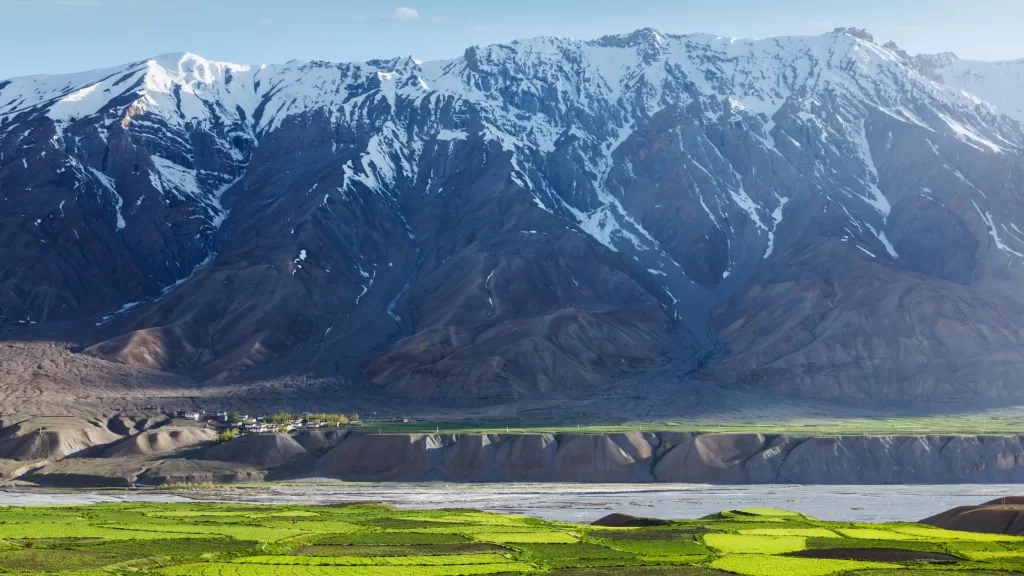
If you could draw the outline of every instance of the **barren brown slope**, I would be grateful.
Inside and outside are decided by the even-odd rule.
[[[212,442],[217,439],[218,434],[213,428],[197,427],[176,427],[168,426],[142,432],[127,438],[107,448],[101,452],[100,457],[109,458],[119,458],[160,454],[172,452]]]
[[[92,447],[111,443],[121,438],[98,422],[72,418],[48,417],[38,417],[25,419],[10,419],[3,422],[4,426],[0,431],[0,458],[26,462],[59,459]]]
[[[986,504],[978,506],[968,506],[958,507],[920,521],[923,523],[945,529],[972,532],[1018,535],[1024,534],[1024,505],[1016,504]]]

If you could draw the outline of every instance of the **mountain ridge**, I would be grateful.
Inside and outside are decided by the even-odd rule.
[[[96,318],[83,349],[99,358],[216,382],[305,374],[365,380],[385,394],[417,398],[478,398],[482,401],[583,394],[664,365],[722,384],[743,382],[802,395],[885,398],[1017,395],[1009,376],[1021,363],[1019,267],[1024,259],[1024,217],[1019,197],[1024,130],[1019,120],[970,93],[935,80],[952,61],[909,58],[894,45],[878,46],[866,31],[843,29],[821,36],[741,40],[643,30],[583,42],[546,37],[468,49],[460,59],[421,63],[409,58],[342,64],[319,62],[253,66],[213,62],[185,52],[63,79],[36,76],[0,82],[0,185],[18,194],[0,227],[13,250],[0,263],[0,314],[9,325]]]

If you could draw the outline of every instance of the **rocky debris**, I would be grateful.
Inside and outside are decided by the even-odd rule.
[[[121,438],[99,423],[73,418],[52,418],[41,417],[22,420],[0,429],[0,459],[7,459],[19,461],[38,461],[59,459],[92,447],[111,443]]]
[[[224,443],[211,447],[204,452],[203,456],[206,460],[243,464],[263,469],[275,468],[293,461],[307,453],[306,448],[290,435],[277,433],[273,434],[246,434]]]
[[[1021,497],[1012,497],[997,500],[977,506],[961,506],[919,521],[926,524],[949,530],[1016,535],[1024,535],[1024,504]]]
[[[203,395],[194,382],[179,374],[152,371],[109,362],[76,352],[83,342],[76,337],[82,333],[61,335],[66,330],[39,324],[14,328],[14,335],[0,340],[0,392],[5,410],[15,410],[26,415],[66,416],[78,418],[95,418],[109,423],[112,411],[136,415],[144,419],[147,414],[154,414],[153,426],[162,421],[160,412],[192,408],[195,397]],[[89,331],[97,328],[93,322],[83,330]],[[8,424],[12,422],[6,414],[4,419]],[[223,393],[224,388],[220,388],[214,393]],[[156,402],[162,407],[154,410]]]
[[[591,523],[592,525],[606,527],[621,527],[625,528],[662,526],[670,524],[669,521],[653,518],[639,517],[621,513],[612,513],[601,518]]]
[[[100,457],[107,458],[112,458],[160,454],[177,451],[213,442],[217,439],[218,433],[213,428],[191,427],[180,428],[174,427],[163,427],[138,433],[112,445],[100,453]]]

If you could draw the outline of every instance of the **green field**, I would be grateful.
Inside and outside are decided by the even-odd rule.
[[[416,421],[407,423],[365,422],[361,428],[368,432],[399,433],[479,433],[483,434],[504,433],[575,433],[600,434],[642,431],[648,432],[741,433],[781,434],[800,436],[937,435],[1024,435],[1024,419],[1017,410],[993,410],[995,411],[961,414],[848,418],[773,418],[771,424],[764,424],[764,417],[747,421],[741,417],[729,418],[699,418],[675,421],[654,421],[595,424],[588,422],[568,423],[563,419],[555,421],[513,419],[505,420]]]
[[[680,521],[653,528],[606,528],[546,521],[520,516],[490,514],[471,510],[398,510],[384,505],[322,506],[261,506],[212,503],[168,504],[130,503],[59,507],[0,508],[0,574],[183,576],[200,575],[223,576],[449,576],[529,574],[559,576],[772,576],[776,575],[811,576],[846,575],[875,576],[977,576],[1024,573],[1024,537],[946,531],[922,525],[898,523],[876,525],[821,521],[794,513],[768,509],[729,510],[701,520]]]

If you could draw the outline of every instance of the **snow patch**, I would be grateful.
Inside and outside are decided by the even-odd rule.
[[[989,228],[989,232],[997,248],[1005,253],[1016,256],[1020,258],[1024,258],[1024,254],[1021,253],[1014,250],[1002,242],[994,222],[994,219],[990,211],[982,211],[980,207],[972,200],[973,205],[988,227]]]
[[[776,196],[779,202],[779,204],[774,210],[772,214],[772,227],[768,234],[768,246],[764,258],[765,259],[769,258],[774,251],[775,243],[775,234],[780,223],[782,223],[784,215],[783,211],[786,204],[790,199],[787,197]]]
[[[956,121],[944,114],[937,115],[947,124],[960,139],[969,145],[979,150],[1000,153],[1004,152],[1003,148],[978,134],[966,126]]]
[[[449,141],[460,140],[466,140],[469,135],[465,131],[459,130],[442,129],[437,136],[437,140]]]
[[[114,199],[117,221],[116,228],[119,230],[125,229],[126,223],[122,215],[123,200],[116,190],[116,185],[113,179],[93,168],[89,167],[91,172],[111,194]]]

